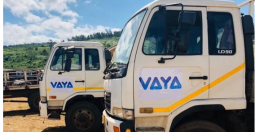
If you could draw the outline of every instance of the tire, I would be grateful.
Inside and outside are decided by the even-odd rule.
[[[31,110],[35,112],[39,112],[39,105],[40,97],[39,92],[36,92],[34,93],[28,97],[28,103]]]
[[[216,124],[208,121],[202,121],[198,120],[196,121],[192,121],[181,125],[174,130],[174,132],[226,132],[226,131]]]
[[[100,128],[102,119],[101,113],[97,106],[96,106],[93,104],[88,102],[82,101],[83,102],[79,102],[71,106],[67,111],[65,117],[65,121],[67,128],[73,132],[95,132]]]

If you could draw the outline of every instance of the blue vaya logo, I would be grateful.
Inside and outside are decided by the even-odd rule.
[[[55,88],[73,88],[73,86],[71,82],[54,82],[56,83],[51,82],[52,87]]]
[[[150,86],[150,90],[158,90],[162,89],[162,87],[158,78],[156,77],[155,76]],[[182,86],[179,80],[175,75],[173,79],[173,80],[170,85],[170,89],[181,89],[182,87]],[[139,76],[139,80],[144,90],[148,90],[147,89],[151,81],[151,77],[149,77],[146,81],[146,83],[141,76],[140,78]],[[163,83],[164,84],[164,88],[167,89],[168,83],[170,82],[171,78],[170,76],[165,79],[164,77],[160,77],[160,79]]]

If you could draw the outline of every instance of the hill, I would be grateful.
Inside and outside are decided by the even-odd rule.
[[[4,46],[3,51],[3,63],[4,69],[17,69],[36,68],[43,68],[46,63],[47,60],[52,46],[53,46],[54,43],[50,44],[44,43],[46,44],[29,44],[10,46]]]
[[[30,44],[25,44],[9,46],[4,46],[3,51],[3,63],[4,69],[17,69],[36,68],[40,68],[40,69],[44,68],[44,67],[46,63],[52,47],[55,43],[56,42],[48,42],[46,43],[42,43],[34,44],[36,43]],[[106,48],[110,47],[113,45],[117,44],[118,38],[120,37],[111,36],[113,37],[95,38],[91,38],[84,40],[79,40],[82,41],[86,41],[99,42],[103,44]],[[75,39],[68,39],[71,41],[78,41]]]

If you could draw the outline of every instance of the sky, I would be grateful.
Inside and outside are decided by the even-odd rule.
[[[53,41],[59,42],[76,35],[87,35],[92,34],[96,32],[104,32],[107,30],[116,31],[120,31],[133,14],[141,8],[154,0],[3,0],[3,45],[11,45],[28,43],[32,43],[49,42],[50,38]],[[247,13],[248,9],[245,6],[240,12]],[[233,0],[238,4],[245,0]]]

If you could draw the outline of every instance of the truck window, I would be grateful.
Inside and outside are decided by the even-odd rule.
[[[178,20],[180,13],[180,11],[170,10],[162,12],[161,11],[157,11],[153,16],[151,20],[147,31],[146,34],[143,46],[143,50],[144,54],[149,55],[173,55],[175,51],[175,47],[174,40],[171,38],[175,35],[178,28]],[[177,55],[201,55],[202,53],[202,12],[200,11],[191,11],[196,13],[196,20],[195,25],[188,25],[182,24],[180,34],[180,41],[178,45]]]
[[[131,56],[131,51],[134,44],[135,40],[136,37],[144,16],[146,12],[146,10],[143,10],[137,14],[129,20],[122,31],[122,33],[117,45],[115,52],[112,59],[112,62],[119,62],[125,64],[127,64],[129,60],[130,54]]]
[[[88,70],[98,70],[100,69],[99,54],[97,49],[85,49],[85,69]]]
[[[222,12],[209,12],[207,13],[208,25],[208,31],[209,49],[209,54],[212,55],[231,55],[235,54],[235,40],[233,22],[232,16],[230,13]]]
[[[57,49],[52,60],[50,69],[55,71],[64,70],[65,66],[66,55],[64,49]],[[81,67],[82,69],[81,63],[82,65],[82,51],[79,47],[79,49],[76,48],[74,51],[74,55],[72,59],[71,70],[71,71],[78,70],[82,70]]]

